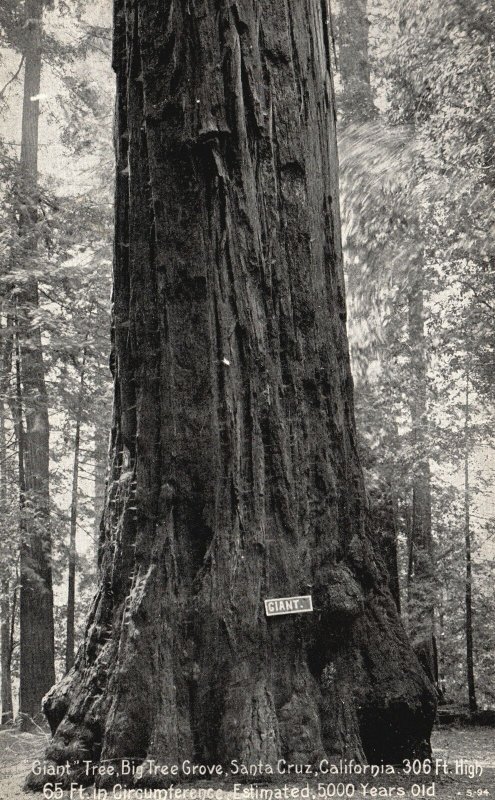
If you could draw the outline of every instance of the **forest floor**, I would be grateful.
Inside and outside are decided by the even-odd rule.
[[[357,800],[371,800],[382,797],[425,798],[433,797],[439,800],[461,800],[465,798],[495,800],[495,729],[491,727],[466,727],[444,726],[436,729],[432,737],[433,753],[433,774],[410,777],[398,771],[393,775],[384,775],[373,779],[365,776],[343,777],[326,776],[323,785],[313,778],[309,784],[309,791],[307,795],[301,792],[303,784],[287,781],[288,791],[294,790],[292,794],[283,794],[284,782],[280,782],[263,785],[265,789],[273,789],[273,795],[260,794],[261,785],[244,784],[239,793],[235,794],[232,787],[224,784],[220,792],[215,792],[215,800],[278,800],[283,797],[316,800],[338,797],[338,782],[347,789],[346,794]],[[42,758],[47,736],[19,732],[14,729],[0,730],[0,800],[16,800],[43,796],[24,791],[22,787],[26,776],[34,760]],[[81,792],[73,793],[72,800],[115,800],[137,800],[141,797],[153,797],[136,791],[99,793],[92,787]],[[478,775],[456,774],[455,766],[462,758],[467,769],[478,766]],[[70,799],[69,792],[52,796],[49,790],[44,796],[55,800]],[[195,784],[188,784],[188,789],[212,787],[210,783],[202,781]],[[448,763],[448,775],[444,769],[444,761]],[[183,800],[187,800],[188,793],[184,792]],[[349,789],[352,784],[356,787]]]

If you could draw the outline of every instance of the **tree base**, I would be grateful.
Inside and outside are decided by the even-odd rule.
[[[146,585],[137,581],[126,601],[114,609],[103,592],[96,600],[85,643],[72,670],[45,698],[44,708],[54,735],[45,757],[54,764],[72,764],[66,783],[109,785],[119,783],[164,786],[188,777],[181,773],[169,779],[154,767],[181,765],[186,759],[193,764],[222,765],[228,770],[231,762],[270,765],[274,771],[280,758],[291,764],[317,765],[321,759],[400,764],[404,758],[427,758],[430,754],[429,738],[435,715],[435,692],[410,648],[388,589],[370,594],[358,616],[352,619],[322,613],[295,617],[260,619],[250,627],[243,617],[210,614],[212,610],[195,603],[196,623],[177,606],[168,618],[176,620],[172,631],[164,614],[168,603],[155,574]],[[88,774],[83,761],[116,765],[114,775]],[[125,758],[144,768],[129,776],[119,768]],[[45,779],[31,774],[26,785],[31,789],[41,789]]]

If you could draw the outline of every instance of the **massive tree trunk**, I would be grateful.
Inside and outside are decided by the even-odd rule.
[[[111,481],[106,505],[100,586],[73,671],[50,693],[45,709],[55,735],[46,755],[55,761],[152,758],[159,763],[257,761],[313,762],[324,754],[395,762],[406,756],[427,754],[434,711],[434,694],[409,646],[370,535],[362,475],[356,448],[340,242],[333,92],[329,70],[328,9],[320,0],[189,4],[149,0],[133,6],[117,0],[114,57],[118,83],[117,132],[117,201],[113,325],[114,410]],[[312,593],[315,610],[312,614],[265,618],[264,598]]]
[[[433,682],[438,683],[438,666],[435,633],[436,590],[431,510],[431,478],[428,451],[427,369],[423,293],[423,265],[420,261],[411,272],[408,300],[408,323],[412,380],[410,404],[412,432],[412,443],[415,455],[415,460],[412,490],[412,516],[410,540],[410,568],[408,592],[408,626],[415,650],[425,670]]]
[[[21,200],[19,209],[22,267],[28,271],[27,278],[16,297],[19,338],[18,364],[20,373],[25,420],[22,448],[24,478],[21,482],[21,512],[22,516],[20,618],[20,713],[25,724],[41,715],[41,699],[55,682],[53,604],[49,515],[49,431],[48,406],[40,329],[36,319],[39,302],[37,280],[29,275],[36,249],[39,99],[41,70],[42,0],[26,0],[24,97],[23,102],[21,155]],[[22,418],[19,429],[22,435]]]

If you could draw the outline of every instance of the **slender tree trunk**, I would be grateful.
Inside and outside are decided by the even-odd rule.
[[[20,343],[17,317],[14,313],[13,319],[15,330],[15,400],[13,404],[13,416],[16,434],[19,499],[19,547],[20,553],[19,566],[20,572],[19,579],[20,607],[22,602],[22,573],[28,558],[26,554],[28,536],[26,520],[26,491],[25,468],[25,438],[23,412]],[[28,729],[30,725],[29,718],[21,720],[23,728]],[[11,616],[11,644],[13,644],[14,620]],[[22,635],[21,616],[19,611],[20,621],[20,645]],[[20,702],[22,697],[19,692],[19,711],[21,712]]]
[[[20,711],[24,726],[40,715],[42,698],[55,681],[54,660],[53,598],[51,567],[51,544],[49,522],[49,434],[48,407],[40,328],[31,320],[39,305],[37,280],[29,276],[17,297],[19,340],[18,362],[25,419],[23,458],[24,488],[22,485],[24,528],[21,545],[20,640]],[[39,101],[41,66],[42,0],[26,0],[24,97],[23,102],[21,154],[20,160],[22,184],[21,188],[20,217],[21,252],[25,268],[30,269],[36,254],[36,246]],[[19,429],[22,434],[22,418]]]
[[[6,557],[3,567],[5,571],[0,584],[0,636],[1,658],[1,725],[12,721],[13,715],[11,666],[12,653],[11,646],[11,632],[10,582],[9,573],[13,566]],[[5,432],[4,399],[10,373],[11,357],[6,352],[11,346],[7,331],[2,330],[3,339],[2,346],[2,379],[0,385],[0,490],[0,508],[5,526],[7,521],[7,453]]]
[[[472,596],[472,570],[470,516],[470,483],[469,468],[470,436],[469,432],[470,426],[470,375],[468,366],[466,370],[465,409],[465,421],[464,425],[465,441],[464,464],[464,507],[465,515],[464,522],[465,544],[465,624],[466,646],[466,667],[469,708],[471,712],[476,712],[477,706],[474,671],[473,634]]]
[[[377,111],[374,105],[371,88],[371,74],[369,54],[369,22],[367,14],[367,0],[340,0],[337,20],[338,64],[343,89],[340,98],[339,109],[342,115],[344,125],[351,123],[361,123],[376,117]]]
[[[1,724],[5,724],[13,720],[12,686],[11,669],[11,642],[10,638],[11,620],[10,597],[10,583],[8,578],[4,578],[1,583],[1,632],[0,630],[1,644]]]
[[[409,271],[408,312],[408,328],[411,357],[411,398],[410,405],[412,437],[415,459],[412,492],[412,513],[410,561],[410,569],[408,579],[408,626],[415,650],[427,674],[434,682],[438,690],[438,658],[435,631],[436,582],[431,513],[431,478],[428,448],[429,444],[427,435],[428,419],[427,399],[428,389],[427,370],[428,366],[425,336],[424,303],[424,258],[420,256],[416,263],[411,263]],[[414,234],[421,239],[421,221],[419,209],[415,209],[411,222],[418,227]],[[399,31],[406,32],[407,18],[402,7],[398,15]],[[416,124],[415,116],[411,113],[409,123]]]
[[[377,110],[373,102],[369,53],[369,24],[367,14],[367,0],[341,0],[336,21],[338,52],[338,67],[340,75],[341,89],[338,98],[339,122],[339,141],[344,135],[348,127],[364,125],[377,117]],[[361,289],[359,268],[352,268],[352,258],[346,272],[346,278],[350,303]]]
[[[66,652],[65,667],[67,673],[70,670],[74,662],[75,630],[75,591],[77,550],[76,546],[78,494],[79,453],[80,447],[80,421],[79,417],[76,421],[74,448],[73,476],[71,501],[70,522],[69,556],[68,571],[68,592],[67,609],[66,632]]]
[[[412,429],[412,441],[415,457],[412,493],[411,560],[409,579],[409,599],[408,612],[409,630],[415,650],[430,679],[438,684],[438,669],[434,620],[436,600],[436,591],[431,512],[431,476],[428,456],[427,368],[424,323],[423,271],[421,262],[411,274],[408,302],[408,318],[412,384],[410,405]]]
[[[105,414],[98,414],[95,421],[94,434],[94,527],[95,553],[95,562],[98,563],[98,557],[100,540],[102,533],[102,523],[104,507],[108,454],[108,446],[110,421]]]
[[[373,102],[369,49],[369,26],[366,0],[341,0],[337,20],[337,36],[339,55],[338,63],[342,87],[339,99],[339,107],[342,131],[345,136],[345,128],[350,125],[364,125],[377,117],[377,110]],[[370,503],[374,529],[380,544],[381,552],[389,573],[392,594],[400,613],[400,591],[397,550],[397,519],[395,511],[394,492],[392,481],[383,474],[387,465],[373,464],[374,469],[381,473],[381,484],[378,490],[370,492]],[[346,271],[347,283],[351,297],[362,290],[359,278],[361,271],[354,266],[350,258],[351,265]],[[395,422],[391,417],[389,426],[396,427]],[[359,393],[359,383],[356,390]]]
[[[435,708],[433,692],[409,646],[374,548],[357,450],[345,320],[344,285],[341,260],[333,90],[329,71],[328,8],[318,0],[263,4],[257,2],[186,4],[151,0],[132,6],[117,0],[114,53],[118,85],[117,132],[117,202],[113,336],[115,395],[110,489],[106,506],[99,590],[73,670],[49,695],[45,708],[55,734],[46,755],[54,761],[113,760],[117,767],[125,755],[169,765],[184,760],[228,764],[233,757],[248,763],[315,762],[323,753],[395,762],[407,754],[425,755]],[[315,613],[267,619],[263,599],[312,593]],[[156,782],[147,762],[143,781]],[[85,778],[77,763],[71,776]]]
[[[445,605],[442,600],[442,604],[439,613],[439,639],[440,643],[438,649],[438,682],[439,702],[444,703],[446,702],[446,669],[444,648],[445,636]]]
[[[77,554],[76,543],[78,508],[79,475],[80,441],[81,422],[85,387],[85,372],[86,348],[84,348],[80,376],[80,381],[75,424],[73,474],[70,519],[69,563],[68,568],[68,591],[67,614],[66,645],[66,673],[72,668],[74,661],[75,633],[75,599],[76,565]]]
[[[12,686],[11,669],[11,642],[10,637],[11,621],[10,598],[10,583],[8,579],[4,578],[1,583],[1,631],[0,631],[1,643],[1,725],[6,724],[12,721],[13,717]]]
[[[405,525],[407,541],[407,572],[406,587],[407,606],[408,608],[411,601],[412,579],[414,566],[413,553],[412,522],[412,502],[406,502],[404,515],[405,519]]]

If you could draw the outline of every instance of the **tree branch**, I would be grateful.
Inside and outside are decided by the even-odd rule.
[[[473,293],[474,298],[480,303],[486,306],[491,312],[495,311],[494,306],[489,303],[486,299],[479,295],[477,291],[470,281],[465,278],[460,278],[461,282],[470,289]]]
[[[3,87],[0,91],[0,100],[4,97],[6,91],[11,84],[16,80],[20,73],[24,63],[25,57],[23,53],[19,65],[16,71]]]

